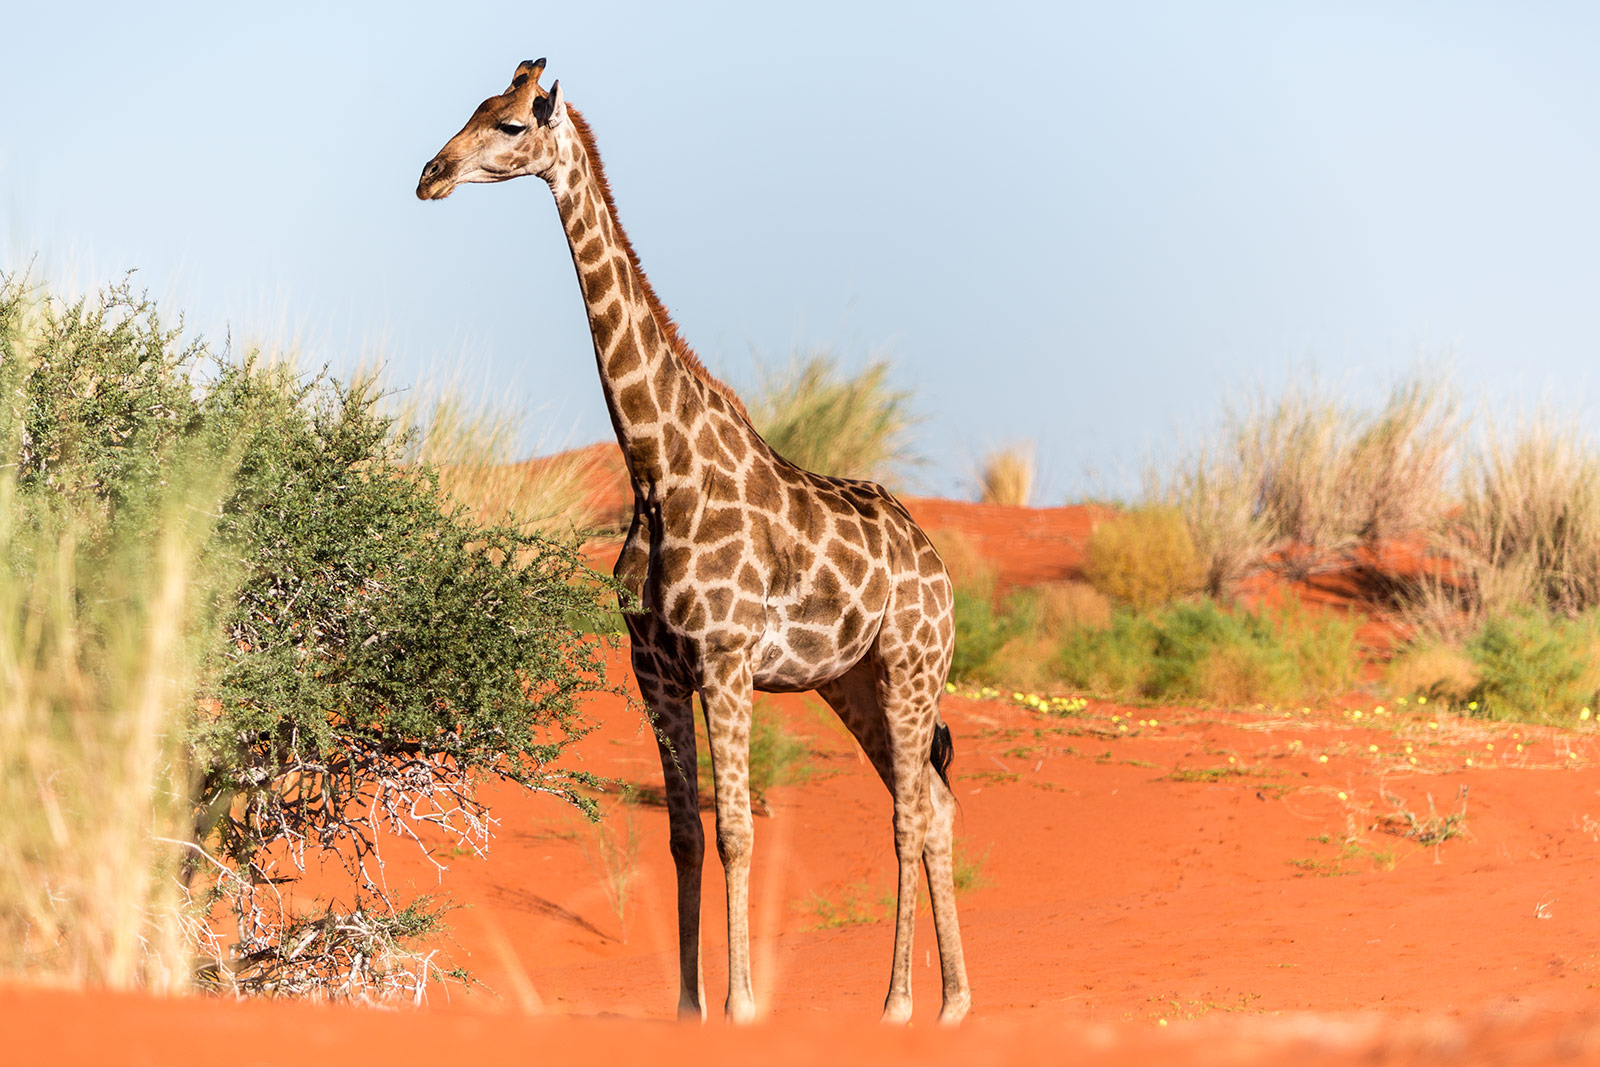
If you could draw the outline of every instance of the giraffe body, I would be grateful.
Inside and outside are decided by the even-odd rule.
[[[627,617],[632,663],[658,738],[678,882],[680,1015],[704,1017],[699,954],[700,889],[705,843],[699,812],[692,697],[701,696],[714,771],[717,844],[728,892],[729,1018],[747,1022],[757,1011],[749,967],[748,880],[753,833],[747,772],[752,693],[817,690],[851,730],[890,792],[899,875],[895,941],[885,1020],[907,1021],[911,1012],[910,961],[919,861],[928,875],[944,986],[941,1021],[958,1022],[971,1005],[955,909],[952,863],[954,800],[945,779],[951,744],[938,707],[953,648],[952,586],[932,543],[893,496],[875,484],[809,473],[776,455],[751,425],[740,401],[699,364],[655,295],[619,222],[590,129],[555,83],[548,92],[538,85],[543,60],[520,65],[507,91],[486,101],[423,171],[418,198],[439,200],[463,182],[491,182],[536,173],[552,188],[582,289],[607,406],[632,482],[636,509],[615,573],[641,608]]]

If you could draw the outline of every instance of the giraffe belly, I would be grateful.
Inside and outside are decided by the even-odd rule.
[[[871,635],[861,635],[850,641],[841,641],[837,631],[816,627],[768,627],[752,650],[753,683],[755,688],[764,692],[794,692],[810,690],[842,675],[857,663],[871,646]]]

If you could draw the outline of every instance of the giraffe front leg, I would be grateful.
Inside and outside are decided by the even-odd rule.
[[[663,789],[669,815],[670,848],[676,869],[680,975],[679,1019],[704,1021],[704,993],[700,962],[700,925],[704,832],[699,813],[696,744],[692,698],[687,688],[668,684],[656,675],[652,660],[635,652],[635,671],[656,739],[663,772]],[[636,636],[634,649],[642,647]]]
[[[753,1022],[757,1011],[750,971],[748,892],[753,834],[748,771],[752,705],[752,677],[748,657],[740,653],[705,659],[705,679],[702,692],[714,777],[717,849],[724,866],[726,883],[729,963],[726,1017],[733,1023]]]

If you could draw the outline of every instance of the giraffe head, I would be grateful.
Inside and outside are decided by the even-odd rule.
[[[493,183],[529,174],[546,175],[557,159],[558,138],[570,124],[558,80],[548,91],[537,83],[546,63],[544,58],[520,63],[507,90],[482,102],[465,125],[424,168],[416,191],[419,200],[443,199],[459,184],[467,182]]]

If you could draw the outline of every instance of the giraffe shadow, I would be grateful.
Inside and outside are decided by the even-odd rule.
[[[663,787],[646,783],[626,783],[627,794],[630,802],[642,807],[665,810],[668,805]],[[773,811],[764,796],[751,796],[751,814],[762,817],[771,817]],[[708,791],[702,790],[699,795],[698,806],[702,812],[715,812],[714,798]]]
[[[495,894],[498,900],[510,907],[540,915],[574,926],[607,941],[618,942],[617,937],[600,929],[582,916],[558,904],[529,891],[520,889],[502,888]]]

